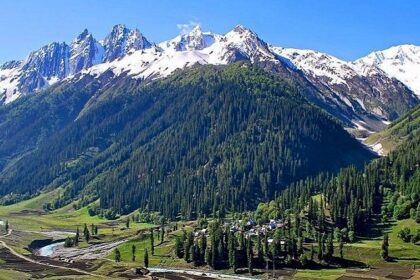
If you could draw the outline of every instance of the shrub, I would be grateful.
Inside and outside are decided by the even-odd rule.
[[[410,241],[412,237],[410,229],[407,227],[405,227],[399,231],[397,236],[403,241],[406,242],[410,242]]]

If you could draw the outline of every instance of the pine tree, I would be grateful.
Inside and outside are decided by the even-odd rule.
[[[201,265],[200,264],[200,250],[197,241],[196,241],[191,248],[191,258],[194,265],[195,266]]]
[[[343,253],[343,249],[344,245],[343,239],[341,236],[339,242],[339,246],[340,258],[343,259],[344,259]]]
[[[88,228],[86,224],[84,224],[84,237],[86,242],[89,243],[90,237],[90,233]]]
[[[165,229],[162,225],[161,229],[162,233],[161,231],[161,240],[160,240],[162,244],[164,241]]]
[[[84,237],[86,242],[89,243],[90,237],[90,233],[88,228],[86,224],[84,226]]]
[[[389,253],[388,249],[389,245],[388,235],[386,232],[384,235],[382,244],[381,249],[381,256],[383,260],[388,261],[389,259]]]
[[[128,229],[130,226],[130,219],[131,218],[127,217],[126,222],[126,228]]]
[[[78,246],[79,242],[80,235],[79,231],[79,227],[77,227],[76,234],[74,238],[74,245],[77,246]]]
[[[298,249],[297,242],[295,238],[293,238],[290,240],[291,250],[291,254],[294,260],[296,260],[298,257]]]
[[[268,236],[266,233],[264,236],[264,253],[266,258],[270,257],[269,256],[269,252]]]
[[[326,255],[327,259],[331,260],[332,256],[333,258],[334,250],[333,241],[333,237],[332,233],[331,233],[328,239],[327,250]]]
[[[209,264],[212,268],[216,268],[216,261],[217,257],[216,250],[216,244],[215,233],[211,234],[211,252],[210,257],[211,255],[211,260]]]
[[[175,241],[175,253],[178,258],[182,258],[183,256],[183,250],[184,244],[182,243],[184,243],[182,239],[180,237],[176,236]]]
[[[212,257],[211,253],[212,251],[211,246],[209,250],[208,248],[205,253],[205,262],[209,265],[211,265]]]
[[[154,234],[153,227],[150,231],[150,238],[151,250],[151,254],[154,255]]]
[[[133,243],[132,248],[132,261],[134,262],[136,258],[135,253],[136,255],[136,247]]]
[[[205,261],[205,257],[207,246],[207,240],[205,234],[203,234],[201,235],[200,244],[200,261],[204,263]]]
[[[7,234],[9,230],[9,223],[7,219],[5,222],[5,230]]]
[[[238,268],[238,263],[237,261],[238,257],[237,253],[237,249],[235,246],[233,249],[232,258],[232,262],[231,266],[233,270],[234,273],[236,273]]]
[[[262,264],[264,260],[264,256],[261,237],[258,233],[257,240],[257,254],[258,264]]]
[[[144,265],[147,269],[149,266],[149,260],[148,251],[149,250],[145,249],[144,260]]]
[[[297,251],[299,255],[303,254],[304,249],[303,248],[303,238],[299,237],[298,240],[297,247]]]
[[[252,242],[250,237],[248,237],[247,241],[246,245],[247,243],[246,249],[248,265],[248,271],[250,275],[253,275],[253,257]]]
[[[118,248],[116,249],[115,250],[115,260],[116,262],[120,262],[121,260],[121,254]]]
[[[318,252],[317,256],[319,261],[323,259],[323,237],[322,239],[320,232],[318,235]]]
[[[232,268],[233,268],[234,256],[234,252],[236,244],[235,239],[234,233],[230,232],[228,234],[228,257],[229,267]]]
[[[193,246],[194,241],[194,237],[192,232],[189,232],[187,236],[187,240],[184,243],[184,258],[186,262],[190,262],[192,259],[191,251],[191,247]]]
[[[311,244],[311,251],[310,260],[313,261],[314,260],[315,252],[314,246],[315,245]]]

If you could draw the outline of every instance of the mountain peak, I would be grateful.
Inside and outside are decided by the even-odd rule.
[[[75,74],[82,70],[86,69],[96,64],[101,62],[102,58],[103,48],[92,36],[87,29],[84,29],[82,33],[73,40],[70,47],[69,66],[69,74]]]
[[[200,25],[197,25],[188,33],[193,34],[202,33],[202,29]]]
[[[87,31],[89,30],[85,28],[82,32],[83,33],[81,33],[77,36],[75,40],[80,41],[84,39],[90,35],[89,31]]]
[[[246,27],[242,25],[237,25],[229,32],[224,36],[226,37],[237,38],[234,40],[241,40],[239,41],[246,40],[253,41],[265,44],[265,42],[261,39],[259,37],[257,33]]]
[[[244,26],[244,25],[239,24],[235,26],[233,30],[233,31],[241,33],[245,32],[249,31],[247,32],[251,32],[253,33],[250,29]]]
[[[179,35],[172,40],[166,41],[160,44],[164,49],[172,49],[176,51],[184,51],[201,50],[208,47],[214,43],[216,39],[215,40],[216,35],[210,32],[203,32],[200,26],[196,25],[189,33]]]
[[[114,25],[111,32],[120,32],[120,33],[125,31],[126,30],[128,29],[126,28],[125,24],[117,24],[115,25]]]
[[[151,43],[146,39],[138,29],[128,29],[124,24],[118,24],[113,27],[111,32],[107,35],[103,43],[105,50],[104,61],[112,61],[125,55],[131,50],[136,50],[143,49],[151,47]]]

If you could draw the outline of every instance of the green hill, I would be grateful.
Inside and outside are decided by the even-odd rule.
[[[393,150],[397,147],[405,140],[411,138],[416,134],[420,132],[420,106],[416,107],[402,117],[388,126],[385,130],[373,134],[368,137],[365,141],[368,145],[376,145],[380,144],[383,150],[384,154],[388,154],[389,152]]]
[[[262,70],[245,64],[235,64],[225,67],[201,66],[179,72],[165,79],[143,86],[128,78],[103,91],[95,91],[95,82],[86,81],[53,89],[56,94],[42,94],[11,105],[1,114],[9,119],[13,113],[23,124],[21,131],[0,131],[3,145],[12,145],[9,149],[3,148],[3,158],[12,157],[4,166],[0,174],[0,193],[5,204],[34,195],[42,189],[62,187],[64,192],[53,205],[59,207],[78,199],[80,207],[100,198],[100,207],[124,214],[140,207],[158,211],[170,217],[180,214],[187,217],[195,217],[199,212],[210,213],[222,207],[237,211],[252,209],[260,202],[271,198],[291,182],[324,171],[334,172],[350,164],[361,165],[373,155],[352,137],[329,115],[306,101],[296,86]],[[21,143],[31,139],[34,145],[9,144],[5,133],[14,138],[21,134]],[[31,122],[31,114],[15,114],[17,110],[26,112],[24,108],[36,115]]]

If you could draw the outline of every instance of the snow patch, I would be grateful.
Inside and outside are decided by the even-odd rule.
[[[398,45],[385,50],[373,52],[366,56],[354,61],[357,63],[362,63],[369,66],[377,66],[391,77],[396,78],[406,85],[420,98],[420,46],[410,45]]]

